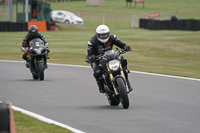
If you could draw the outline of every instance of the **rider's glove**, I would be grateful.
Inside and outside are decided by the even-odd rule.
[[[50,53],[50,51],[48,43],[45,43],[45,46],[47,50],[47,53]]]
[[[46,48],[49,49],[49,47],[48,43],[45,43]]]
[[[29,50],[27,48],[23,47],[21,47],[21,51],[23,52],[27,52]]]
[[[89,58],[89,61],[92,62],[95,60],[95,55],[91,55]]]
[[[130,51],[131,47],[129,45],[125,45],[124,48],[125,51]]]

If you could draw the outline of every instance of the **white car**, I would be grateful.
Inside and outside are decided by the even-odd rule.
[[[57,22],[69,24],[82,25],[83,25],[83,21],[84,22],[82,18],[79,17],[73,13],[68,11],[58,10],[53,10],[55,11],[51,11],[51,19],[53,22]]]

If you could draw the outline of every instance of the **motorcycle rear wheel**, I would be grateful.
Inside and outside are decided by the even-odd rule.
[[[118,86],[118,90],[120,95],[120,101],[124,109],[130,108],[129,107],[129,100],[127,92],[126,87],[122,78],[117,78],[116,81]]]

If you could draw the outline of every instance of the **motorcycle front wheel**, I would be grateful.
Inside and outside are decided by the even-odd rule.
[[[42,62],[40,62],[39,61],[38,66],[39,77],[41,81],[44,80],[44,63]]]
[[[116,80],[118,88],[119,93],[120,97],[119,95],[120,99],[120,101],[124,109],[127,109],[129,106],[129,100],[126,87],[123,79],[121,78],[117,78]]]

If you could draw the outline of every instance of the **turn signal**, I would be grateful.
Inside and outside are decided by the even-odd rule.
[[[30,58],[30,55],[27,55],[27,58]]]
[[[47,53],[47,55],[50,55],[50,53]]]

